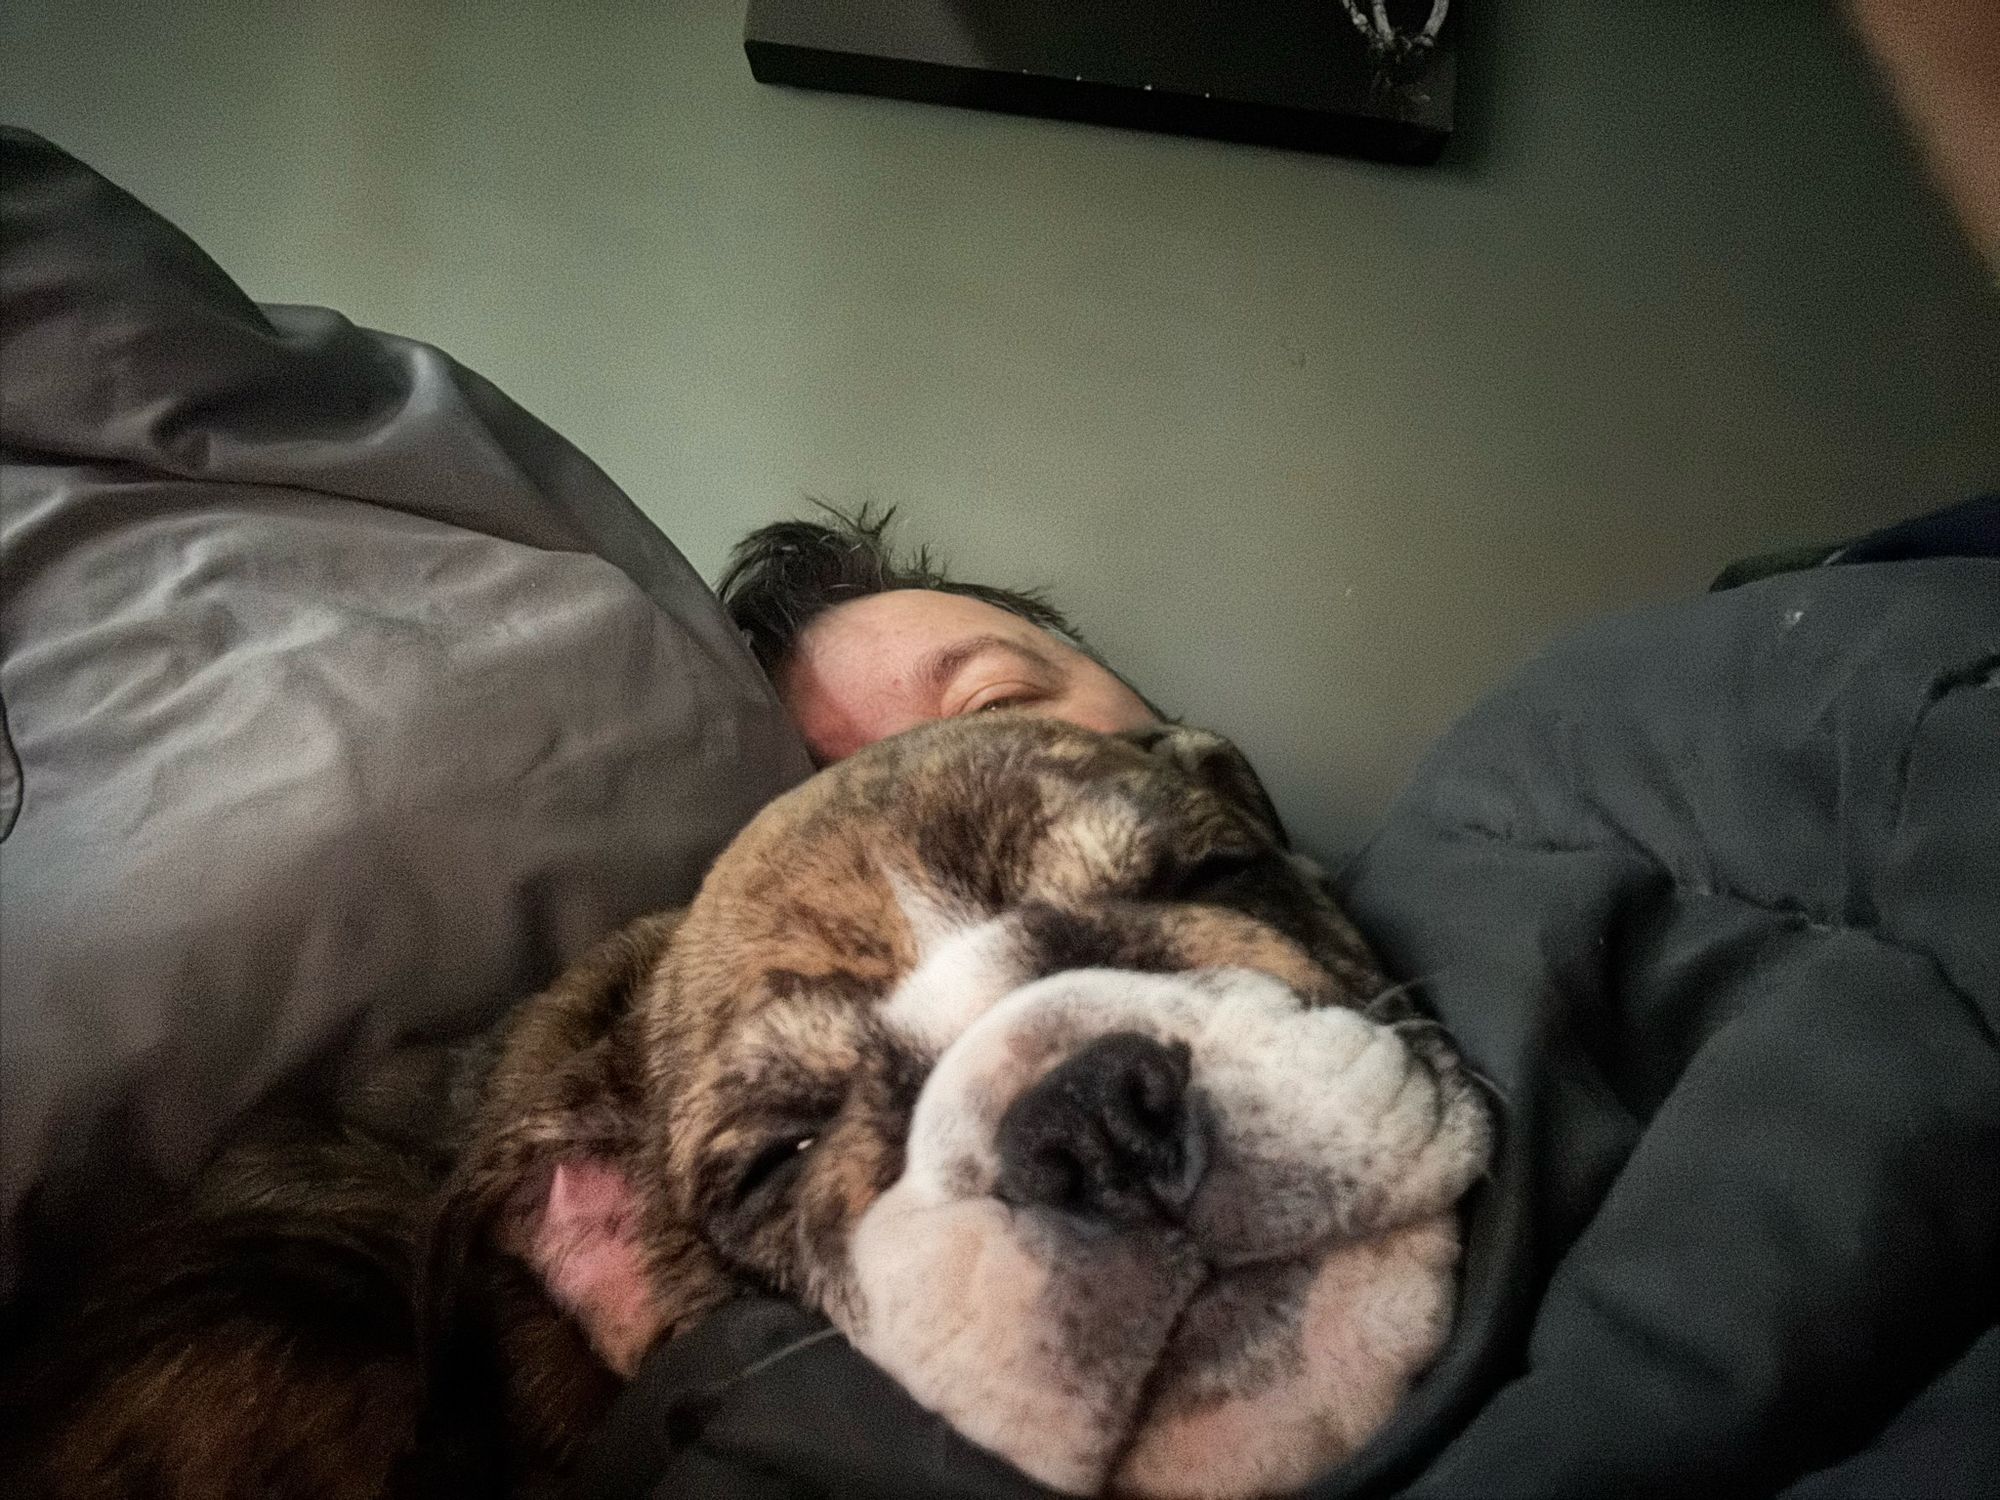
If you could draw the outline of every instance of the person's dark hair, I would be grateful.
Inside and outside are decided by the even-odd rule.
[[[1096,657],[1062,613],[1035,590],[1013,590],[951,579],[926,546],[899,556],[888,539],[896,508],[865,505],[852,513],[815,501],[824,518],[787,520],[757,528],[734,548],[717,590],[724,606],[767,674],[774,675],[791,654],[804,630],[824,611],[848,600],[899,590],[932,590],[970,597],[1004,609]]]

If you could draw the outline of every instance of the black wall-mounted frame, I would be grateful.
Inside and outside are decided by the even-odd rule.
[[[1411,163],[1434,162],[1451,135],[1458,18],[1446,0],[948,0],[749,0],[744,46],[755,78],[764,82],[1027,114]]]

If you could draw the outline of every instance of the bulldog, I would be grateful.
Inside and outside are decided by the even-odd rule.
[[[298,1216],[347,1214],[342,1253],[378,1261],[377,1296],[403,1308],[403,1322],[362,1351],[311,1335],[282,1294],[218,1308],[211,1276],[200,1315],[161,1312],[75,1395],[47,1468],[71,1494],[117,1494],[134,1452],[147,1452],[148,1493],[259,1493],[259,1477],[317,1464],[340,1495],[418,1488],[444,1432],[504,1432],[507,1474],[558,1471],[617,1385],[655,1344],[747,1288],[801,1300],[958,1432],[1055,1490],[1077,1495],[1244,1498],[1286,1491],[1354,1452],[1439,1351],[1451,1318],[1459,1240],[1455,1206],[1489,1156],[1489,1115],[1445,1034],[1386,981],[1312,866],[1292,854],[1256,777],[1226,741],[1179,727],[1119,738],[1006,712],[918,728],[839,763],[772,804],[728,847],[685,912],[641,920],[521,1007],[477,1062],[477,1104],[444,1146],[413,1153],[409,1134],[349,1124],[381,1162],[257,1145],[226,1155],[172,1235],[176,1255],[228,1240],[251,1181],[293,1171]],[[202,1406],[230,1431],[226,1443],[186,1430]],[[146,1410],[172,1378],[175,1421]]]

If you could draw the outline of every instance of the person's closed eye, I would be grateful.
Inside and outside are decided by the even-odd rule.
[[[1028,707],[1041,700],[1042,695],[1039,691],[1023,688],[1012,688],[974,695],[953,717],[962,716],[992,711]]]

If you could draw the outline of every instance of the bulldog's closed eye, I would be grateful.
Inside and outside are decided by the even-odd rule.
[[[1162,894],[1170,900],[1200,901],[1238,877],[1249,872],[1263,859],[1270,857],[1268,851],[1260,849],[1225,849],[1211,852],[1191,865],[1166,871]]]
[[[775,1139],[752,1158],[738,1177],[733,1194],[734,1206],[739,1210],[750,1205],[755,1199],[768,1197],[788,1184],[803,1170],[809,1150],[818,1140],[817,1131],[806,1133],[791,1133]]]

